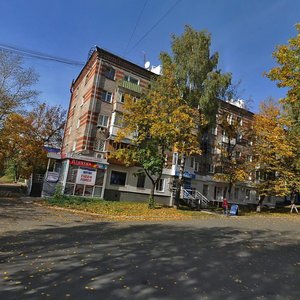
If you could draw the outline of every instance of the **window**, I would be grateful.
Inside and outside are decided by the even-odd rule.
[[[208,185],[204,184],[203,187],[203,191],[202,193],[206,198],[208,194]]]
[[[227,115],[227,120],[228,124],[232,125],[233,123],[233,117],[230,113],[230,115]]]
[[[246,200],[250,200],[250,190],[248,189],[246,189]]]
[[[177,165],[178,163],[178,153],[176,152],[173,153],[172,165]]]
[[[194,168],[195,161],[195,157],[190,157],[190,167],[193,168]]]
[[[125,75],[124,77],[124,81],[127,81],[137,85],[139,85],[139,80],[136,78],[129,75]]]
[[[145,184],[146,175],[144,173],[140,173],[138,174],[137,183],[137,187],[140,188],[144,188]]]
[[[251,155],[248,155],[247,157],[247,161],[249,162],[253,162],[251,161],[253,160]]]
[[[234,193],[234,199],[237,200],[238,200],[239,196],[239,188],[235,188]]]
[[[241,117],[237,117],[237,122],[239,126],[242,126],[243,125],[243,121]]]
[[[156,191],[160,192],[164,192],[165,179],[161,179],[157,182],[156,187]]]
[[[72,151],[75,151],[76,149],[76,142],[73,143]]]
[[[80,119],[78,119],[77,122],[77,128],[81,127],[80,126]]]
[[[214,165],[212,164],[210,164],[208,165],[209,169],[209,173],[214,173],[215,169]]]
[[[72,124],[69,129],[69,133],[68,131],[69,135],[70,135],[72,131]]]
[[[118,102],[124,103],[125,101],[125,94],[120,92],[119,93],[118,98]]]
[[[115,69],[109,66],[106,66],[106,68],[104,72],[104,76],[108,78],[109,79],[114,80],[115,76]]]
[[[217,135],[217,126],[213,127],[211,129],[211,134],[216,135]]]
[[[94,150],[98,151],[102,151],[100,152],[104,151],[105,144],[105,140],[97,139],[99,140],[95,140],[94,145]]]
[[[113,171],[111,173],[110,184],[115,185],[120,185],[125,186],[126,181],[126,177],[127,173],[123,172]]]
[[[101,100],[103,100],[103,101],[111,103],[112,101],[112,93],[107,91],[103,91],[101,96]]]
[[[241,142],[243,138],[243,135],[239,133],[238,135],[237,133],[237,142]]]
[[[124,123],[124,117],[122,113],[118,112],[116,112],[114,121],[114,125],[121,127],[123,127]]]
[[[80,106],[82,107],[84,103],[84,97],[81,97],[81,102]]]
[[[242,158],[241,157],[241,152],[240,151],[236,151],[235,155],[236,159]]]
[[[108,127],[108,125],[109,117],[104,115],[99,115],[98,122],[98,124],[97,125],[101,127]]]

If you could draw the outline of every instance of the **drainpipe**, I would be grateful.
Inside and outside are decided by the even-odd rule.
[[[92,102],[91,116],[89,124],[87,137],[84,150],[87,150],[88,147],[87,147],[89,139],[91,133],[91,129],[92,123],[93,113],[95,109],[95,105],[96,95],[98,84],[100,71],[101,67],[102,59],[100,59],[99,62],[99,69],[98,69],[96,81],[95,88],[94,96]],[[98,62],[98,59],[97,60]]]

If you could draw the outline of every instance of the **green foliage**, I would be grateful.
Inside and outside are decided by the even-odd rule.
[[[185,26],[185,32],[180,36],[173,35],[172,42],[173,62],[175,66],[175,76],[182,95],[186,102],[193,107],[198,108],[203,116],[204,122],[210,124],[215,122],[215,118],[218,108],[217,98],[223,99],[226,98],[231,82],[231,74],[229,73],[222,74],[218,67],[219,54],[216,52],[212,54],[210,53],[211,37],[209,33],[205,31],[197,31],[189,26]]]
[[[62,198],[63,198],[63,185],[61,183],[57,183],[56,188],[55,186],[55,191],[53,197],[54,199],[58,200]]]

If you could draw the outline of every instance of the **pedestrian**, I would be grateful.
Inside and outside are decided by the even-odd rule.
[[[291,206],[290,213],[292,213],[294,209],[295,209],[295,210],[298,215],[298,210],[295,204],[296,194],[295,192],[292,192],[291,197]]]
[[[223,212],[226,216],[227,214],[228,216],[229,208],[228,202],[226,198],[223,198],[222,206],[223,208]]]

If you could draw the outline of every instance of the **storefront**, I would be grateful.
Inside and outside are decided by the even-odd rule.
[[[103,197],[105,183],[106,177],[107,164],[103,163],[94,162],[75,159],[71,159],[64,161],[64,167],[67,172],[67,176],[65,177],[64,188],[64,194],[69,195],[83,196],[90,197]]]

